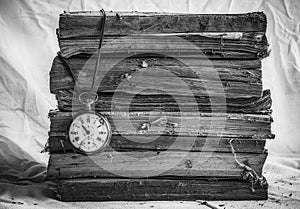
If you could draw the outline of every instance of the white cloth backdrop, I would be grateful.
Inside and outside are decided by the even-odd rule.
[[[203,1],[197,0],[123,0],[92,0],[88,1],[80,0],[57,1],[53,0],[42,1],[38,0],[19,1],[15,0],[0,0],[0,144],[0,170],[11,169],[17,172],[19,166],[37,161],[46,165],[48,155],[40,153],[47,140],[47,133],[49,129],[49,120],[47,116],[49,109],[57,108],[54,96],[49,93],[49,72],[52,61],[58,50],[58,45],[55,30],[58,26],[58,17],[63,11],[96,10],[102,9],[120,11],[144,11],[198,13],[242,13],[256,11],[264,11],[268,19],[267,35],[270,45],[271,53],[269,57],[263,60],[263,84],[265,89],[271,89],[273,104],[272,108],[274,120],[272,127],[273,131],[276,135],[276,139],[268,143],[269,152],[300,153],[300,37],[300,1],[294,0],[271,0],[267,1],[259,0],[207,0]]]

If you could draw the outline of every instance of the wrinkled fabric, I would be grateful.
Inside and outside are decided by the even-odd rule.
[[[56,109],[55,97],[49,93],[49,73],[52,61],[59,49],[55,30],[58,26],[59,14],[64,11],[97,10],[101,9],[119,11],[142,11],[196,13],[243,13],[257,11],[264,11],[268,17],[267,35],[271,52],[270,56],[263,60],[263,89],[271,89],[273,103],[272,107],[274,122],[272,126],[272,131],[276,136],[275,140],[268,141],[269,152],[276,154],[283,153],[300,154],[300,41],[299,37],[300,27],[300,1],[294,0],[207,0],[203,1],[193,0],[182,1],[178,0],[126,0],[122,1],[116,0],[104,0],[100,1],[92,0],[73,0],[59,1],[49,0],[45,1],[33,0],[0,0],[0,178],[9,176],[11,180],[27,179],[40,183],[45,175],[48,158],[48,153],[40,153],[46,142],[50,124],[47,116],[49,109]],[[282,166],[291,167],[286,162],[282,161]]]

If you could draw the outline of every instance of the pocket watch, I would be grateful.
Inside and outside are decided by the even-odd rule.
[[[91,106],[97,99],[94,100],[88,99],[88,101],[86,104],[87,110],[77,113],[71,123],[69,127],[68,132],[69,140],[72,146],[78,151],[84,154],[92,154],[104,150],[108,145],[110,141],[112,133],[110,124],[106,117],[102,114],[91,111]],[[98,98],[98,96],[95,97]]]

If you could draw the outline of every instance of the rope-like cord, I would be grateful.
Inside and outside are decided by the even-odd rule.
[[[231,146],[231,150],[234,157],[234,159],[238,165],[248,171],[252,171],[256,173],[251,167],[246,165],[246,164],[239,162],[239,160],[237,158],[234,147],[233,148],[232,141],[235,139],[231,139],[229,142],[230,146]]]
[[[96,76],[96,74],[98,70],[100,64],[100,60],[101,54],[100,52],[102,45],[104,33],[104,29],[106,20],[106,14],[104,10],[102,8],[100,11],[102,14],[102,19],[100,27],[100,38],[97,52],[98,54],[94,71],[93,73],[92,82],[90,89],[88,92],[84,92],[81,94],[89,93],[91,97],[92,94],[93,96],[93,90],[95,86]],[[58,53],[58,56],[62,62],[64,66],[66,66],[69,71],[71,76],[75,83],[76,83],[76,80],[75,75],[70,67],[64,58],[61,54],[62,53]],[[89,99],[86,103],[89,108],[90,106],[91,100],[93,102],[97,101],[98,97],[97,95],[93,100]],[[79,95],[79,99],[80,101],[80,96],[82,95]],[[89,100],[90,102],[88,102]]]
[[[104,34],[104,30],[106,19],[106,14],[104,10],[102,9],[99,11],[101,12],[103,17],[102,18],[101,26],[100,31],[100,38],[98,48],[98,54],[96,62],[95,69],[93,75],[92,86],[91,84],[90,92],[94,89],[95,85],[95,80],[96,74],[98,70],[100,63],[100,57],[101,53],[100,52],[102,44]]]
[[[245,170],[241,173],[243,179],[245,180],[249,180],[249,181],[251,184],[251,188],[252,192],[255,192],[254,186],[257,182],[262,187],[265,185],[267,185],[267,183],[264,177],[263,176],[259,176],[255,170],[249,166],[245,164],[240,162],[237,158],[237,156],[234,148],[232,144],[232,141],[235,139],[231,139],[229,142],[229,143],[231,147],[231,151],[234,157],[235,162],[242,168]]]

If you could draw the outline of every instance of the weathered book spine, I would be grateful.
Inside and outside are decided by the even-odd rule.
[[[256,12],[244,14],[184,14],[164,13],[130,12],[108,12],[105,27],[105,34],[110,35],[146,34],[163,33],[188,33],[211,32],[261,32],[265,33],[267,25],[266,15],[262,12]],[[86,36],[94,36],[99,37],[100,33],[100,27],[99,26],[102,21],[102,17],[100,12],[69,12],[60,14],[58,36],[60,38],[70,38]]]
[[[231,144],[234,148],[235,152],[254,153],[262,153],[265,151],[265,147],[266,139],[245,138],[211,137],[176,136],[162,135],[163,136],[143,135],[131,135],[127,136],[117,135],[113,135],[111,139],[110,146],[113,149],[119,151],[131,151],[135,150],[146,151],[156,151],[158,152],[168,150],[174,150],[208,152],[232,152]],[[66,132],[49,132],[49,137],[48,141],[50,153],[63,153],[76,152],[71,145]]]
[[[181,111],[184,112],[198,111],[203,112],[224,112],[224,110],[229,113],[241,113],[264,114],[270,114],[272,101],[271,99],[270,90],[265,90],[260,98],[253,97],[251,98],[225,98],[225,104],[221,102],[214,104],[213,109],[211,106],[211,100],[207,97],[196,97],[192,98],[187,96],[180,97],[180,101],[185,101],[183,105],[179,107],[178,103],[170,95],[154,95],[150,96],[137,94],[135,96],[123,94],[117,97],[112,94],[98,92],[99,101],[96,102],[95,107],[95,111],[100,112],[105,112],[113,110],[116,111],[128,111],[128,106],[130,111],[139,111],[143,112],[150,111],[175,112]],[[79,111],[85,108],[80,102],[74,90],[68,89],[70,90],[57,90],[55,94],[58,104],[58,109],[61,111]],[[131,102],[128,98],[132,98]]]
[[[102,93],[111,93],[119,92],[123,94],[131,94],[135,95],[138,91],[142,95],[162,95],[169,94],[179,96],[187,96],[191,93],[191,97],[203,97],[248,98],[254,97],[259,98],[262,96],[261,64],[259,60],[249,61],[216,61],[214,62],[206,61],[198,63],[191,58],[186,61],[192,65],[188,67],[183,63],[175,59],[167,58],[128,58],[118,63],[110,62],[104,64],[106,70],[101,72],[102,78],[98,73],[96,83],[99,87],[97,92]],[[86,58],[73,58],[63,61],[58,56],[53,62],[50,74],[50,89],[51,93],[55,93],[61,90],[67,90],[74,89],[76,79],[76,87],[82,90],[89,90],[92,77],[94,61],[90,61]],[[147,68],[141,65],[143,62],[147,63]]]
[[[112,132],[115,136],[119,134],[126,135],[175,135],[202,136],[244,138],[252,138],[263,139],[270,138],[271,134],[271,126],[272,118],[268,115],[242,114],[226,113],[215,113],[181,112],[102,112],[102,114],[106,116],[112,125]],[[50,130],[52,132],[66,132],[72,120],[72,112],[64,112],[50,111],[49,116],[51,121]],[[129,120],[133,128],[134,129],[128,129],[127,123]]]
[[[169,53],[176,52],[193,54],[193,47],[185,44],[188,42],[192,43],[200,49],[204,55],[210,58],[223,59],[252,59],[264,57],[268,55],[266,38],[264,34],[266,31],[266,18],[265,14],[259,12],[255,13],[228,15],[179,14],[147,13],[140,13],[136,12],[126,13],[117,13],[109,12],[107,16],[105,31],[104,43],[102,53],[109,53],[114,54],[119,52],[134,51],[135,55],[141,52],[152,52],[156,50],[162,50]],[[98,38],[100,34],[100,24],[102,20],[101,13],[87,12],[71,13],[65,13],[60,15],[59,28],[57,32],[62,55],[65,57],[70,57],[81,53],[88,54],[94,53],[97,48]],[[177,38],[177,43],[175,44],[171,41],[171,46],[168,42],[168,37],[176,36],[182,39]],[[159,39],[159,35],[164,37]],[[155,37],[149,36],[155,34]]]
[[[254,186],[255,191],[254,192],[249,189],[249,183],[244,181],[220,180],[211,181],[199,179],[195,180],[147,179],[121,179],[116,178],[112,179],[82,179],[60,180],[58,183],[58,199],[65,201],[144,201],[173,200],[184,201],[182,200],[192,201],[201,199],[210,200],[267,200],[267,186],[260,187],[258,184]]]
[[[146,177],[153,178],[154,173],[156,178],[160,177],[195,178],[218,178],[241,179],[241,173],[245,170],[237,164],[236,159],[240,162],[245,163],[255,171],[260,176],[262,173],[262,168],[267,156],[266,152],[260,154],[250,153],[237,153],[235,158],[232,153],[214,152],[193,152],[173,151],[155,152],[151,151],[145,152],[138,151],[120,152],[112,150],[106,151],[89,156],[74,153],[58,154],[52,154],[50,157],[47,174],[47,179],[54,179],[91,178],[115,178],[120,176],[128,178],[133,178]],[[165,168],[170,165],[169,169]]]
[[[208,33],[193,34],[189,33],[185,34],[173,34],[137,35],[123,36],[117,35],[113,36],[105,35],[103,41],[103,45],[101,50],[102,56],[116,57],[125,56],[144,56],[145,53],[167,54],[169,56],[174,56],[182,58],[191,57],[201,59],[205,58],[214,59],[256,59],[268,56],[268,43],[264,33],[245,33],[235,32],[237,33],[214,34]],[[60,52],[63,57],[68,58],[80,54],[93,54],[96,52],[99,41],[99,37],[78,37],[80,38],[63,39],[59,39]]]

